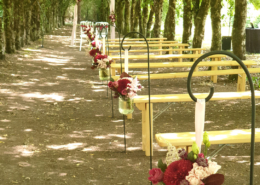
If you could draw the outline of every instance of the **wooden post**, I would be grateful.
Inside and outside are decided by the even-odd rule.
[[[110,7],[110,14],[112,14],[112,12],[115,12],[115,0],[111,0]],[[113,39],[115,39],[115,27],[111,26],[110,25],[111,34],[110,38]]]
[[[159,38],[159,46],[160,44],[159,49],[160,49],[159,54],[162,55],[162,50],[161,52],[162,46],[161,47],[162,43],[162,39]]]
[[[150,107],[150,111],[151,117],[149,118],[149,104],[146,104],[146,112],[145,117],[146,115],[145,121],[146,119],[145,124],[145,149],[146,147],[145,152],[147,157],[148,156],[153,155],[153,105],[151,102]],[[150,128],[149,121],[150,119],[151,125],[151,142],[152,144],[151,149],[152,153],[150,153]]]
[[[237,89],[238,92],[244,92],[246,89],[246,74],[244,73],[240,74],[238,74]],[[242,69],[241,65],[240,67],[239,65],[239,69]]]
[[[217,83],[217,75],[213,76],[211,76],[211,80],[213,83]],[[212,65],[211,70],[218,70],[218,66],[213,66]],[[212,61],[217,61],[218,58],[212,58]]]
[[[115,68],[111,68],[111,76],[115,76],[116,74]],[[112,60],[111,64],[115,64],[117,62],[114,60]]]
[[[71,45],[69,46],[74,46],[75,38],[76,40],[76,35],[77,21],[77,2],[74,7],[74,13],[73,28],[71,38]]]
[[[135,104],[138,109],[142,111],[142,150],[145,151],[146,151],[145,142],[146,144],[145,140],[145,136],[146,132],[145,127],[146,129],[145,125],[146,127],[145,121],[146,123],[146,104],[144,103],[137,103],[139,104]]]

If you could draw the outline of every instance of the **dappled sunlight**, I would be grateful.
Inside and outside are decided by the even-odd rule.
[[[0,122],[11,122],[11,120],[3,119],[4,120],[0,120]]]
[[[86,68],[63,68],[61,69],[68,70],[77,70],[82,71],[86,70]]]
[[[86,144],[82,143],[68,143],[70,144],[62,145],[47,145],[46,147],[50,149],[59,150],[75,150],[75,149],[84,147]]]
[[[4,154],[9,154],[16,155],[14,156],[18,158],[21,157],[29,157],[33,156],[36,152],[40,152],[39,151],[35,146],[31,145],[17,145],[19,146],[12,147],[12,151],[4,151]]]
[[[40,92],[36,92],[34,93],[30,93],[21,95],[22,97],[29,98],[37,98],[47,100],[63,101],[64,100],[64,96],[57,94],[59,93],[45,94],[41,94]]]
[[[26,129],[23,131],[28,132],[34,131],[31,129]]]
[[[98,92],[105,91],[107,90],[101,89],[95,89],[97,90],[93,90],[91,91]]]

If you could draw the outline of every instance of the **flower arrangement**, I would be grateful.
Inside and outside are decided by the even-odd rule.
[[[93,48],[95,47],[91,48],[90,52],[89,50],[89,55],[93,57],[94,58],[99,54],[101,54],[101,50],[100,52],[99,48]]]
[[[173,156],[176,156],[168,165],[163,163],[160,159],[158,163],[158,168],[154,168],[149,171],[150,176],[147,180],[151,181],[154,185],[160,183],[167,185],[222,185],[224,182],[224,175],[220,174],[216,174],[221,167],[215,162],[208,160],[205,156],[207,155],[207,151],[210,146],[208,135],[205,131],[203,137],[203,142],[205,146],[204,154],[199,152],[199,148],[195,141],[192,146],[192,151],[189,153],[183,149],[178,149]]]
[[[116,98],[121,97],[122,99],[133,98],[137,95],[137,91],[139,91],[143,88],[142,87],[139,82],[137,78],[137,77],[132,78],[132,77],[127,74],[128,73],[123,72],[120,76],[119,80],[115,81],[110,81],[108,84],[109,88],[113,91],[115,92],[115,94],[114,98]]]
[[[116,81],[110,81],[108,84],[109,88],[113,91],[115,92],[115,94],[114,98],[118,98],[119,96],[119,112],[122,114],[126,114],[124,115],[130,114],[134,111],[133,104],[133,98],[137,95],[137,91],[140,91],[142,88],[137,78],[135,76],[134,78],[128,75],[128,74],[124,72],[120,75],[120,79]]]
[[[100,53],[99,53],[94,57],[94,61],[91,68],[94,69],[98,68],[101,69],[105,69],[110,68],[110,64],[111,66],[112,61],[111,57],[107,56],[108,55],[103,55]]]
[[[113,24],[114,23],[116,22],[116,18],[114,10],[112,13],[111,11],[111,16],[110,14],[109,18]]]

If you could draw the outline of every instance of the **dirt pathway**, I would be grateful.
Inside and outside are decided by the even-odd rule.
[[[90,69],[90,57],[86,56],[84,51],[79,52],[77,47],[69,48],[71,27],[64,27],[45,37],[44,48],[39,48],[40,41],[32,44],[15,54],[6,56],[7,64],[1,66],[0,80],[1,86],[0,93],[0,174],[1,184],[58,185],[62,184],[77,185],[131,184],[135,185],[144,184],[149,184],[147,180],[149,167],[149,158],[144,156],[144,152],[141,149],[141,112],[135,109],[133,120],[127,121],[127,154],[124,153],[122,117],[117,110],[117,105],[115,100],[115,118],[111,118],[111,102],[106,93],[106,86],[101,84],[98,78],[98,72]],[[207,117],[206,129],[223,129],[250,128],[250,101],[238,101],[224,102],[209,102],[207,109],[212,110]],[[249,145],[233,145],[225,149],[215,160],[221,164],[227,180],[225,184],[247,184],[249,169]],[[194,103],[181,104],[181,102],[165,112],[155,123],[154,132],[185,131],[194,131],[193,121]],[[169,88],[169,84],[173,82],[172,80],[153,83],[152,93],[186,93],[185,79],[174,82],[173,88]],[[232,84],[225,79],[220,79],[218,86],[227,91],[235,90],[236,84]],[[154,166],[159,158],[165,158],[166,150],[155,146]],[[257,144],[256,162],[260,160],[259,155],[259,145]],[[209,87],[197,86],[207,93]],[[164,105],[158,104],[155,108],[155,113]],[[238,114],[246,112],[247,117]],[[258,175],[255,182],[260,182]],[[256,174],[260,172],[257,165]],[[227,88],[225,83],[229,83]]]

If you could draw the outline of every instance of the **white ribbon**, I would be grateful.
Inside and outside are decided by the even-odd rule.
[[[125,72],[128,73],[128,49],[125,49],[125,61],[124,59],[125,67]]]
[[[205,99],[197,99],[197,101],[195,107],[195,132],[196,142],[200,150],[199,152],[201,152],[201,145],[203,140],[203,136],[205,121]]]

